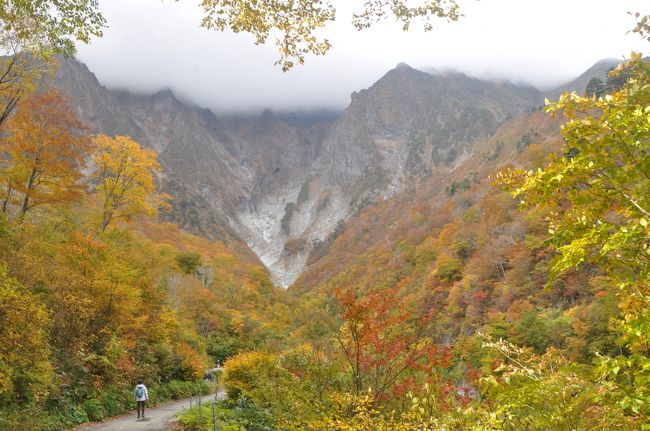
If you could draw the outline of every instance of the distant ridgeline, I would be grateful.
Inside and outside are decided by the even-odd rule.
[[[542,93],[531,87],[478,80],[459,73],[420,72],[402,63],[367,89],[354,93],[349,107],[338,113],[285,114],[266,111],[260,116],[225,115],[218,117],[209,111],[180,101],[168,90],[147,96],[106,89],[83,64],[62,60],[55,84],[70,97],[80,116],[94,131],[108,135],[127,134],[157,153],[166,174],[160,178],[163,190],[174,197],[171,212],[167,217],[182,227],[204,236],[242,244],[251,249],[270,271],[276,284],[288,287],[303,271],[305,265],[321,256],[341,223],[353,216],[367,203],[396,193],[461,163],[474,154],[477,143],[488,139],[505,121],[540,108],[544,99]],[[566,86],[582,92],[590,78],[604,79],[613,61],[603,61]]]

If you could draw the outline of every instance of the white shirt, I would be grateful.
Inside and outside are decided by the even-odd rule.
[[[143,384],[138,384],[135,388],[134,392],[136,399],[136,401],[147,401],[148,399],[148,392],[147,387]],[[137,395],[137,391],[139,387],[143,388],[143,395],[142,397],[138,397]]]

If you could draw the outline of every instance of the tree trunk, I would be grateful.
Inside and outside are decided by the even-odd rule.
[[[20,87],[16,88],[12,88],[12,81],[14,81],[16,77],[15,69],[17,65],[19,55],[15,53],[0,76],[0,83],[8,94],[4,99],[3,105],[0,109],[0,131],[16,107],[20,99],[22,91]]]
[[[29,202],[30,192],[33,188],[34,180],[36,176],[36,169],[33,168],[28,179],[27,186],[25,192],[25,194],[21,208],[21,212],[20,217],[21,221],[23,220],[25,215],[29,208]]]
[[[2,204],[2,213],[5,214],[7,213],[9,201],[10,201],[12,193],[13,193],[13,189],[9,183],[7,186],[6,196]]]
[[[103,233],[106,229],[110,223],[112,219],[112,212],[104,211],[103,216],[101,227],[101,232]]]

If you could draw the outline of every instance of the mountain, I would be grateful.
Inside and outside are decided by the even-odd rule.
[[[363,208],[338,231],[327,252],[318,259],[311,260],[290,289],[303,293],[315,291],[328,298],[338,286],[355,286],[361,291],[374,286],[399,285],[410,293],[432,286],[432,273],[437,261],[445,260],[439,250],[444,242],[448,254],[467,258],[466,254],[474,254],[472,262],[467,264],[467,272],[476,271],[480,267],[496,268],[513,243],[513,237],[524,243],[526,233],[521,228],[521,218],[516,217],[518,209],[515,201],[506,193],[493,186],[494,174],[504,166],[519,166],[535,170],[545,159],[545,155],[558,149],[561,142],[560,129],[561,120],[537,110],[504,121],[490,137],[477,140],[469,156],[453,165],[441,165],[435,172],[419,181],[406,184],[404,189],[388,199],[378,201]],[[483,278],[476,278],[467,283],[473,286]],[[477,224],[479,218],[483,219],[480,228]]]
[[[489,139],[504,122],[536,109],[543,100],[541,93],[532,87],[478,80],[459,73],[425,73],[402,63],[388,72],[369,88],[353,93],[348,107],[341,112],[281,113],[266,110],[260,115],[215,115],[210,111],[180,100],[169,89],[146,95],[108,89],[80,62],[62,60],[55,84],[70,97],[81,118],[97,133],[131,135],[143,145],[156,150],[164,171],[160,181],[162,188],[173,196],[173,211],[165,216],[191,232],[250,248],[270,270],[277,284],[288,286],[298,277],[308,263],[318,261],[349,218],[356,214],[369,202],[395,195],[410,183],[428,180],[443,172],[458,166],[473,155],[476,143]]]
[[[393,186],[398,186],[401,178],[428,175],[438,165],[452,163],[468,155],[475,140],[490,136],[505,119],[518,115],[539,104],[542,99],[540,93],[532,87],[518,87],[508,83],[501,84],[475,79],[460,73],[432,75],[400,64],[367,89],[353,94],[351,103],[333,127],[324,144],[324,153],[316,170],[323,175],[336,178],[341,183],[352,183],[370,172],[388,178]]]
[[[562,93],[575,91],[579,94],[584,94],[589,81],[594,77],[606,82],[609,72],[621,62],[616,59],[604,59],[597,62],[578,77],[549,92],[548,98],[553,101],[557,100]]]
[[[163,167],[164,177],[160,179],[166,191],[174,197],[173,211],[169,216],[181,227],[212,238],[238,240],[228,221],[227,213],[237,205],[234,197],[243,193],[248,179],[236,160],[231,157],[224,144],[229,137],[219,134],[221,127],[216,117],[209,111],[182,103],[167,89],[152,95],[137,95],[122,91],[111,91],[102,86],[86,66],[75,61],[61,60],[55,84],[70,97],[80,116],[95,132],[111,135],[129,135],[145,146],[155,150]]]

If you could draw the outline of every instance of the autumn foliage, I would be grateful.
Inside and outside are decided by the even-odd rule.
[[[102,215],[100,228],[103,232],[113,220],[122,218],[129,219],[141,214],[150,215],[155,215],[158,209],[168,207],[166,201],[170,197],[163,194],[155,194],[155,180],[154,175],[159,174],[161,169],[156,159],[155,151],[142,149],[139,144],[127,136],[118,136],[114,139],[104,135],[95,137],[96,152],[93,156],[93,162],[96,168],[91,178],[97,183],[96,188],[102,202]]]
[[[7,137],[0,145],[2,152],[0,180],[2,207],[2,212],[6,213],[9,209],[10,204],[16,204],[21,219],[31,209],[38,205],[66,203],[79,198],[83,186],[80,171],[89,152],[89,138],[83,132],[83,126],[72,111],[67,102],[58,92],[52,90],[32,95],[21,104],[21,108],[9,121],[7,127]]]
[[[358,210],[288,292],[274,287],[265,269],[251,254],[232,250],[232,244],[200,238],[155,218],[169,198],[157,190],[164,177],[155,153],[126,136],[90,136],[62,96],[53,90],[29,94],[4,124],[0,144],[0,429],[58,430],[129,408],[115,401],[126,392],[130,404],[132,382],[144,377],[153,389],[186,384],[193,389],[208,369],[225,362],[222,382],[230,398],[218,406],[228,429],[353,431],[372,430],[647,430],[650,401],[649,325],[650,141],[650,65],[636,54],[611,77],[626,77],[612,94],[597,98],[568,94],[545,110],[564,114],[564,124],[540,111],[506,122],[491,138],[477,143],[469,163],[439,169],[426,181],[405,183],[403,192],[389,199],[379,198]],[[181,419],[189,428],[204,429],[206,424]]]
[[[336,337],[350,370],[353,382],[354,394],[359,395],[369,390],[373,392],[376,400],[398,398],[415,389],[424,382],[432,383],[440,378],[438,370],[449,366],[450,362],[449,346],[437,346],[426,336],[431,322],[431,314],[414,315],[400,302],[395,289],[376,292],[361,296],[351,289],[338,289],[335,295],[341,309],[342,326]]]

